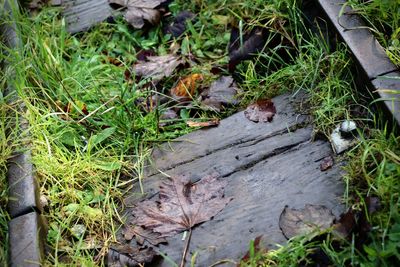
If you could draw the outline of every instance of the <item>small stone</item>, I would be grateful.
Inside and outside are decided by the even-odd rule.
[[[356,135],[355,131],[345,132],[340,129],[342,128],[345,130],[350,130],[354,128],[355,124],[354,122],[350,123],[348,122],[350,121],[344,121],[346,122],[342,123],[335,128],[330,136],[330,141],[333,149],[336,154],[339,154],[345,151],[354,145],[357,141]]]
[[[85,225],[81,224],[77,224],[73,226],[70,230],[71,234],[78,239],[79,239],[85,234],[86,230],[86,229]]]
[[[345,138],[349,138],[353,137],[357,128],[357,126],[355,122],[354,121],[346,120],[347,121],[343,121],[340,125],[340,132],[341,136]]]
[[[40,197],[39,201],[42,208],[44,208],[48,206],[49,204],[47,197],[44,195],[40,195]]]

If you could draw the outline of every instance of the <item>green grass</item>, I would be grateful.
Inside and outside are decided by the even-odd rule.
[[[352,0],[348,0],[349,5],[359,14],[363,17],[367,24],[371,29],[381,44],[385,49],[388,56],[397,67],[400,67],[400,1],[396,0],[372,0],[368,1]]]
[[[6,133],[10,131],[10,126],[9,122],[11,118],[10,114],[12,109],[6,101],[4,97],[0,97],[1,102],[0,107],[0,147],[0,213],[0,266],[6,266],[8,255],[8,226],[9,216],[7,211],[8,195],[7,165],[7,161],[11,154],[13,146],[11,141],[12,139]],[[2,77],[1,82],[1,88],[4,89],[4,80]],[[2,89],[2,93],[4,92]]]
[[[18,50],[10,51],[16,74],[13,84],[26,107],[27,111],[23,116],[29,121],[33,156],[33,160],[41,187],[41,196],[49,203],[45,208],[49,226],[47,241],[52,250],[48,259],[49,264],[58,264],[62,262],[75,265],[83,262],[100,264],[110,242],[115,241],[115,233],[122,221],[118,214],[123,192],[130,189],[127,185],[141,176],[134,172],[140,170],[139,166],[149,151],[143,144],[157,135],[157,123],[154,113],[143,115],[133,103],[140,95],[134,86],[129,87],[124,80],[121,70],[111,64],[104,64],[105,57],[97,47],[82,45],[78,39],[67,34],[57,15],[58,11],[49,9],[33,19],[20,17],[18,21],[19,35],[25,45]],[[84,225],[86,229],[84,236],[77,236],[73,231],[75,225]],[[82,114],[82,105],[86,105],[88,110],[93,112],[88,115]],[[62,110],[70,103],[74,109],[69,113]]]

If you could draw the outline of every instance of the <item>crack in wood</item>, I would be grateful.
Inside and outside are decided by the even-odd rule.
[[[253,167],[259,163],[267,160],[273,157],[286,153],[290,153],[290,152],[298,150],[303,144],[307,144],[311,141],[307,140],[305,141],[301,141],[293,144],[280,147],[275,149],[271,152],[244,165],[234,169],[233,171],[226,174],[222,176],[223,178],[228,177],[236,172],[245,171]]]
[[[253,146],[267,139],[286,134],[295,132],[299,129],[303,128],[308,124],[305,122],[299,123],[288,127],[281,130],[276,131],[261,138],[252,138],[244,140],[243,139],[233,143],[224,146],[210,151],[202,155],[197,156],[192,158],[188,160],[182,161],[176,164],[172,164],[167,168],[161,169],[161,171],[169,171],[183,165],[193,162],[197,160],[211,155],[217,152],[231,148],[236,146],[239,148],[243,148]],[[154,173],[148,176],[151,177],[158,174]]]
[[[264,136],[263,137],[258,139],[256,138],[255,138],[245,141],[237,146],[240,148],[249,147],[257,144],[269,138],[285,134],[292,133],[296,132],[296,130],[303,128],[309,124],[307,122],[303,122],[303,123],[296,124],[288,127],[279,131],[277,131],[271,134]],[[251,143],[247,145],[246,143]]]

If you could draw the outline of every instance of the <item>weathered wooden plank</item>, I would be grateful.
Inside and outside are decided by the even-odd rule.
[[[341,183],[340,166],[336,166],[330,170],[322,173],[319,169],[319,165],[323,157],[330,155],[332,152],[329,144],[322,141],[318,141],[311,143],[304,143],[285,152],[260,161],[252,167],[235,172],[223,178],[229,181],[225,191],[226,196],[231,196],[235,198],[223,211],[216,215],[214,219],[195,228],[193,232],[190,254],[198,253],[196,266],[209,266],[217,261],[224,259],[239,260],[248,249],[249,241],[260,235],[265,235],[265,245],[272,247],[276,244],[283,244],[286,240],[279,229],[278,222],[279,216],[285,205],[296,208],[300,208],[307,204],[313,204],[324,205],[332,209],[337,216],[343,210],[339,200],[343,193],[343,187]],[[179,261],[184,244],[180,235],[168,239],[169,245],[161,246],[159,250],[175,261]],[[160,180],[160,176],[153,176],[150,180],[157,181],[145,183],[146,187],[151,185],[156,192]],[[163,262],[158,266],[168,266],[168,263]],[[214,163],[209,163],[210,168]]]
[[[61,3],[64,9],[63,14],[65,18],[67,25],[67,30],[72,33],[80,32],[88,29],[94,25],[105,20],[107,18],[112,15],[113,10],[110,6],[107,0],[63,0]]]
[[[276,115],[271,123],[255,123],[245,119],[243,112],[238,113],[221,121],[218,127],[196,131],[176,139],[175,141],[163,145],[159,148],[154,150],[152,156],[156,161],[156,165],[147,169],[146,175],[149,176],[155,173],[159,170],[165,171],[187,162],[193,161],[194,159],[204,157],[214,152],[238,145],[245,146],[254,142],[259,142],[275,135],[279,135],[285,132],[293,131],[305,123],[307,117],[299,115],[294,112],[293,101],[289,95],[283,95],[277,97],[273,100],[277,110]]]
[[[209,266],[217,261],[224,259],[238,260],[247,252],[250,240],[264,234],[266,246],[271,247],[286,241],[278,226],[279,216],[285,205],[296,208],[301,208],[306,204],[324,205],[333,210],[334,214],[339,215],[343,208],[339,203],[344,190],[341,181],[341,170],[339,164],[324,173],[320,171],[319,166],[323,158],[333,153],[329,143],[322,141],[311,142],[312,127],[303,125],[307,117],[296,115],[288,94],[273,99],[278,112],[272,123],[254,123],[247,120],[242,111],[224,120],[218,127],[194,132],[177,139],[180,141],[163,145],[153,153],[154,161],[143,184],[147,198],[157,198],[158,186],[166,176],[154,170],[163,169],[168,175],[185,174],[195,179],[216,172],[224,179],[229,180],[224,194],[235,199],[222,211],[214,219],[194,228],[190,251],[191,255],[198,252],[196,266]],[[181,234],[168,239],[169,244],[158,248],[177,263],[180,259],[184,243],[181,239]],[[143,197],[137,190],[127,198],[125,203],[129,207]],[[127,213],[127,223],[133,218],[128,207]],[[165,261],[154,266],[170,266]]]
[[[169,175],[178,175],[183,174],[188,176],[195,180],[200,178],[207,174],[211,174],[216,173],[220,176],[225,177],[230,175],[235,172],[248,168],[264,159],[266,159],[288,150],[300,144],[310,140],[312,130],[311,126],[306,128],[301,128],[292,132],[276,132],[272,137],[264,139],[255,137],[247,142],[225,147],[224,149],[217,150],[204,157],[200,157],[179,165],[174,168],[164,171]],[[156,193],[158,189],[158,185],[161,179],[165,177],[162,173],[158,173],[145,180],[144,185],[144,189],[147,195],[151,195]],[[142,196],[138,187],[135,192],[125,199],[125,204],[129,206]],[[193,151],[196,144],[191,143],[187,143],[187,151]],[[174,152],[170,152],[170,158],[172,159],[178,156]],[[206,134],[205,131],[200,134]],[[155,161],[157,166],[158,160]]]

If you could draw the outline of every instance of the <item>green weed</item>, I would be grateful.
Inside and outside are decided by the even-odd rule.
[[[66,33],[63,22],[58,19],[58,10],[48,9],[34,18],[28,18],[23,15],[17,17],[18,33],[24,45],[18,49],[8,51],[10,56],[5,59],[11,62],[15,75],[8,80],[16,89],[26,108],[23,116],[28,120],[33,158],[41,188],[41,197],[46,203],[45,208],[49,226],[47,240],[52,252],[47,260],[50,265],[62,262],[75,265],[84,262],[101,264],[110,242],[115,241],[115,234],[122,221],[118,213],[122,204],[121,198],[131,182],[138,179],[135,173],[136,167],[148,153],[148,148],[142,144],[157,136],[157,123],[154,112],[144,115],[133,102],[142,95],[135,86],[129,86],[124,80],[122,70],[113,65],[105,62],[106,58],[96,47],[79,45],[79,39]],[[84,229],[80,234],[74,230],[80,227]],[[84,107],[91,112],[85,114]]]

